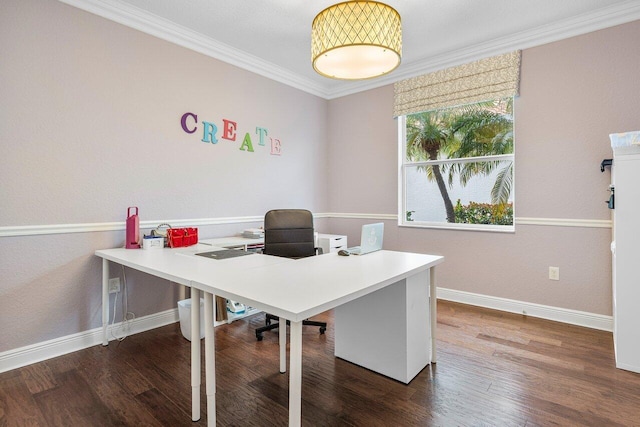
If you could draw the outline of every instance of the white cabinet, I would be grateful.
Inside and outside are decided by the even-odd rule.
[[[614,226],[614,241],[612,245],[613,259],[613,297],[614,341],[617,367],[623,369],[640,373],[640,147],[625,147],[614,150],[614,159],[612,171],[612,178],[615,191]]]
[[[430,314],[430,276],[428,270],[417,273],[391,285],[335,308],[335,355],[341,358],[407,384],[432,360]]]
[[[318,244],[324,253],[337,252],[342,249],[347,249],[347,235],[319,234],[318,235]]]

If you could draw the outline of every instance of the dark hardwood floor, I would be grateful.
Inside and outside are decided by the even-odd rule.
[[[303,334],[303,426],[640,426],[640,375],[615,369],[612,334],[548,321],[441,301],[438,305],[438,363],[423,370],[408,386],[333,357],[332,311],[322,315],[330,323],[326,335],[319,335],[317,328],[305,327]],[[8,372],[0,374],[0,426],[183,426],[206,425],[206,405],[203,392],[201,402],[203,417],[197,424],[190,421],[190,344],[181,336],[178,323],[129,337],[120,343],[114,341],[107,347],[98,346]],[[288,417],[288,376],[278,373],[277,332],[266,333],[263,342],[256,342],[253,330],[263,322],[263,315],[216,328],[217,372],[217,408],[218,426],[286,426]]]

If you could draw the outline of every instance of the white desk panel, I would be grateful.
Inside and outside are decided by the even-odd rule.
[[[423,271],[335,308],[334,326],[335,342],[335,355],[343,359],[407,384],[432,361],[429,288],[430,277],[428,271]]]
[[[333,253],[281,263],[274,262],[265,267],[248,269],[241,272],[221,271],[221,275],[216,275],[205,268],[191,274],[192,280],[197,283],[199,288],[211,293],[244,303],[288,320],[300,321],[308,318],[377,290],[443,262],[444,258],[440,256],[387,251],[383,250],[365,255],[344,257]],[[210,262],[226,262],[227,260],[214,261]]]

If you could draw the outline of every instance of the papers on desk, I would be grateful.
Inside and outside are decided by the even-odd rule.
[[[263,238],[264,236],[264,230],[259,228],[248,228],[250,229],[245,229],[242,234],[242,237],[247,238],[254,239]]]
[[[218,260],[222,259],[233,258],[241,256],[251,255],[253,253],[240,250],[232,249],[223,249],[225,250],[220,250],[208,252],[203,252],[194,254],[196,255]]]

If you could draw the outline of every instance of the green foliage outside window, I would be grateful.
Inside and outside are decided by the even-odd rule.
[[[455,220],[456,223],[478,224],[503,225],[513,225],[513,203],[503,203],[495,204],[471,202],[467,205],[462,205],[459,198],[454,208]]]
[[[503,225],[513,225],[513,202],[508,201],[512,197],[513,172],[513,160],[498,159],[490,156],[513,155],[514,150],[513,127],[513,97],[447,109],[429,111],[406,116],[406,155],[405,164],[420,163],[418,169],[424,171],[427,180],[436,184],[445,209],[446,222],[453,223]],[[449,193],[456,180],[462,188],[466,186],[474,176],[489,176],[494,171],[498,172],[490,194],[491,203],[470,202],[462,206],[460,199],[454,207]],[[456,160],[478,157],[478,161],[457,162]],[[407,211],[406,221],[413,221],[413,211]]]

